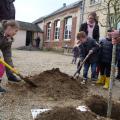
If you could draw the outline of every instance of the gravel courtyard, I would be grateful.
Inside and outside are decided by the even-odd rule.
[[[59,106],[67,106],[71,105],[73,106],[77,106],[81,104],[81,101],[77,100],[68,100],[67,102],[63,100],[58,101],[54,101],[50,98],[48,99],[42,98],[40,95],[37,99],[37,96],[34,96],[34,93],[31,97],[31,93],[28,93],[27,96],[24,92],[23,95],[27,97],[24,100],[18,93],[18,96],[13,96],[13,94],[18,90],[11,87],[10,86],[7,82],[6,76],[5,78],[4,76],[3,85],[8,91],[8,93],[1,95],[0,96],[0,120],[32,120],[31,109],[35,108],[39,108]],[[76,66],[71,64],[71,61],[72,57],[70,56],[66,56],[64,55],[51,52],[30,51],[23,51],[13,50],[13,59],[15,67],[25,76],[38,74],[46,70],[49,70],[53,68],[60,68],[61,71],[68,74],[72,76],[74,73],[76,69]],[[89,88],[90,94],[95,94],[104,95],[107,97],[108,92],[102,89],[102,87],[96,86],[92,86],[92,84]],[[114,100],[119,101],[120,101],[120,82],[117,82],[116,80],[115,86],[113,92],[114,95],[113,96]]]

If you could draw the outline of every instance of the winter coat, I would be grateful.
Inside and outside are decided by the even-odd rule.
[[[73,53],[73,57],[79,57],[79,47],[75,46],[72,51]]]
[[[100,48],[99,61],[104,63],[111,64],[112,58],[112,51],[113,45],[112,44],[112,40],[108,38],[107,38],[100,40],[100,45],[101,47]]]
[[[93,39],[96,39],[94,40],[99,41],[100,33],[99,32],[99,28],[98,24],[95,24],[95,26],[93,30]],[[88,26],[87,22],[82,24],[81,25],[79,32],[80,31],[84,31],[88,36]]]
[[[103,39],[102,39],[100,43],[101,48],[100,46],[100,48],[99,61],[102,62],[109,64],[111,64],[112,58],[112,51],[113,45],[112,44],[112,40],[111,40],[107,38]],[[116,64],[118,60],[119,62],[120,60],[120,44],[117,44],[116,51]]]
[[[9,39],[5,37],[3,33],[4,32],[0,32],[0,49],[2,52],[5,62],[6,62],[11,66],[13,67],[13,63],[11,58],[12,56],[11,47],[13,40],[12,38],[8,40]]]
[[[15,8],[13,2],[16,0],[0,0],[0,21],[3,20],[15,19]]]
[[[93,50],[93,54],[88,58],[87,62],[90,63],[97,63],[98,59],[97,52],[99,50],[99,46],[97,45],[95,40],[90,38],[88,38],[87,41],[79,46],[80,54],[80,59],[83,61],[88,54],[90,50]]]

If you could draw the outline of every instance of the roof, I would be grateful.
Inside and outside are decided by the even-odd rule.
[[[29,31],[40,32],[44,32],[41,30],[42,29],[38,27],[38,25],[31,23],[19,21],[17,21],[19,25],[20,29]]]
[[[43,21],[46,16],[42,16],[44,17],[41,17],[34,21],[33,24],[39,23]]]
[[[41,22],[45,19],[52,16],[56,15],[67,10],[78,7],[79,5],[80,7],[80,3],[83,1],[81,0],[78,1],[73,3],[69,5],[65,6],[62,7],[48,15],[43,17],[41,17],[33,22],[33,23],[37,24],[35,23],[40,23]]]

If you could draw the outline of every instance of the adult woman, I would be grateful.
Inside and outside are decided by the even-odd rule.
[[[97,18],[97,16],[95,12],[93,12],[88,15],[88,19],[87,22],[86,22],[82,24],[81,23],[80,31],[84,31],[87,35],[89,37],[96,40],[97,41],[99,41],[99,35],[100,37],[99,32],[99,28]]]

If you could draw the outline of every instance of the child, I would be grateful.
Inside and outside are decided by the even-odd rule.
[[[79,49],[77,45],[75,46],[74,47],[72,51],[73,53],[73,57],[72,64],[76,64],[77,59],[79,56]]]
[[[77,38],[80,42],[81,43],[79,47],[80,51],[80,58],[82,62],[88,54],[89,52],[92,53],[90,57],[88,59],[84,65],[83,78],[82,84],[86,84],[88,77],[88,72],[90,65],[91,67],[91,72],[92,70],[91,78],[94,82],[96,79],[96,72],[97,58],[97,51],[99,48],[99,46],[97,45],[95,40],[87,37],[86,33],[82,31],[77,34]]]
[[[107,35],[107,37],[101,40],[100,41],[101,48],[100,49],[100,64],[99,62],[100,68],[100,77],[98,81],[97,80],[97,84],[102,84],[105,86],[102,88],[108,89],[109,88],[110,76],[111,67],[112,55],[112,47],[113,49],[112,40],[111,32],[113,31],[109,30],[108,30]]]
[[[10,66],[15,67],[13,66],[12,57],[12,53],[11,48],[13,41],[13,36],[16,35],[17,31],[18,33],[18,27],[19,27],[17,23],[13,20],[8,20],[10,21],[4,21],[2,24],[2,28],[0,28],[0,49],[3,55],[5,62],[9,64]],[[13,74],[10,70],[6,68],[6,74],[8,78],[9,81],[14,82],[20,82],[20,79],[19,81],[15,75],[13,75]]]

